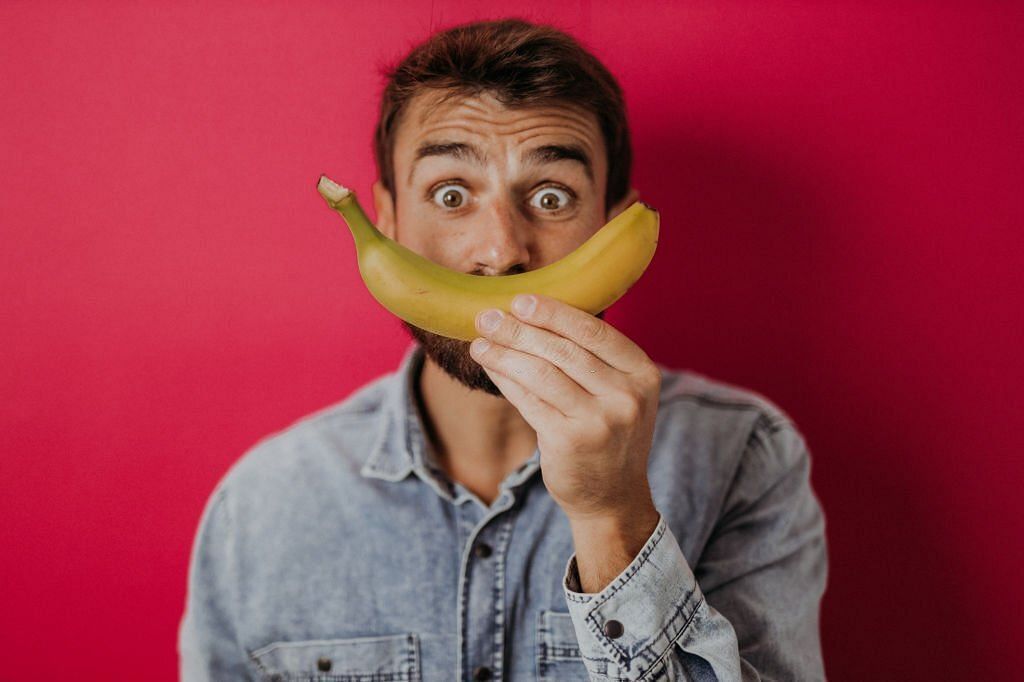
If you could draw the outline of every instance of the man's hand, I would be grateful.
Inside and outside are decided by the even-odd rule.
[[[647,461],[652,442],[661,382],[660,371],[641,348],[605,321],[550,297],[535,295],[536,308],[520,310],[516,304],[532,297],[518,295],[512,306],[514,316],[502,314],[493,330],[482,326],[489,309],[478,314],[475,324],[485,339],[476,339],[471,346],[472,355],[537,434],[543,480],[552,497],[566,513],[572,528],[583,592],[599,592],[633,560],[657,525],[659,515],[654,507],[647,478]]]

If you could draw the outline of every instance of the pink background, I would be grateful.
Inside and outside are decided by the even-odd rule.
[[[717,3],[579,2],[555,11],[550,0],[515,3],[516,14],[567,28],[603,59],[626,90],[636,152],[635,185],[662,213],[662,240],[650,270],[607,317],[663,364],[695,370],[763,392],[794,417],[813,450],[813,483],[826,509],[831,565],[821,624],[829,679],[997,679],[1024,668],[1022,399],[1022,189],[1024,185],[1024,14],[1019,3]],[[3,457],[0,461],[0,632],[3,679],[174,679],[188,555],[202,506],[221,474],[255,441],[332,402],[396,365],[409,338],[361,285],[350,235],[313,189],[321,171],[354,188],[367,202],[374,173],[370,144],[380,84],[376,69],[440,26],[501,15],[509,3],[405,2],[401,3],[3,3],[0,7],[0,286],[0,327]]]

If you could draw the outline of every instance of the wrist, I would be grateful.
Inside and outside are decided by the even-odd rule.
[[[575,516],[569,518],[576,552],[576,560],[581,589],[585,593],[596,593],[601,591],[632,563],[650,538],[660,521],[660,515],[653,502],[633,506],[627,510],[614,510],[602,515]]]
[[[632,558],[638,554],[654,531],[660,516],[652,501],[646,504],[636,505],[624,510],[610,511],[602,515],[570,516],[569,521],[574,546],[603,547],[609,550],[614,549]]]
[[[639,502],[635,502],[623,507],[609,508],[597,512],[581,513],[566,513],[574,537],[607,537],[636,538],[642,535],[644,543],[656,526],[660,516],[652,500],[648,497]]]

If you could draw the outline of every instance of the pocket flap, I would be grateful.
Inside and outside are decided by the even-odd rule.
[[[568,613],[563,613],[551,611],[542,611],[541,616],[541,641],[543,649],[541,653],[542,657],[548,660],[563,659],[580,659],[581,655],[575,630],[571,617]]]
[[[418,637],[414,633],[386,636],[344,639],[290,641],[274,642],[252,652],[251,656],[265,673],[295,680],[297,675],[322,675],[332,680],[345,680],[349,675],[354,679],[377,679],[366,676],[386,676],[379,679],[401,681],[413,681],[418,679],[419,662]]]

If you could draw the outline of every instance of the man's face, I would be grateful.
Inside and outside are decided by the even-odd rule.
[[[379,181],[373,187],[378,230],[433,262],[454,270],[477,275],[502,276],[538,269],[568,255],[633,200],[633,193],[607,214],[604,205],[607,170],[605,145],[595,116],[572,106],[546,106],[542,108],[508,109],[491,95],[453,98],[438,105],[439,96],[433,92],[417,95],[407,109],[396,133],[394,156],[395,203]],[[404,322],[410,333],[423,345],[427,356],[463,385],[497,396],[502,394],[469,352],[469,342],[440,336]]]

